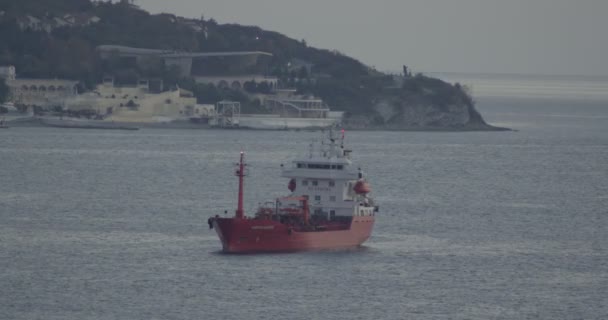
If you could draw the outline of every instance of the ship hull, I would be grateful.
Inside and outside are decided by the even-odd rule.
[[[281,117],[245,116],[241,116],[239,120],[239,127],[247,128],[251,129],[270,130],[304,129],[313,128],[327,128],[332,126],[338,122],[338,119],[328,118],[285,118]]]
[[[91,129],[103,129],[126,130],[137,130],[140,128],[129,126],[125,126],[121,125],[111,122],[99,120],[84,120],[62,119],[40,119],[42,124],[47,126],[61,128]]]
[[[342,230],[298,231],[276,221],[268,220],[221,218],[214,219],[213,225],[222,243],[223,251],[229,253],[289,252],[315,250],[344,249],[358,247],[370,237],[374,222],[374,216],[357,216],[352,219],[349,227]]]

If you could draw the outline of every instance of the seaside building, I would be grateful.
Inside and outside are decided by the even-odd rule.
[[[78,81],[54,79],[29,79],[25,78],[7,81],[11,94],[12,101],[17,105],[34,106],[39,106],[44,108],[63,107],[66,99],[77,95],[77,90],[76,86]]]
[[[258,83],[267,82],[271,89],[277,88],[278,78],[270,77],[265,75],[272,54],[260,51],[214,52],[177,52],[169,50],[138,48],[114,45],[102,45],[97,47],[97,51],[102,59],[118,58],[127,63],[139,66],[144,66],[153,63],[160,63],[169,68],[173,66],[177,67],[182,77],[193,77],[197,83],[213,84],[218,87],[229,87],[235,89],[242,89],[245,82],[254,81]]]
[[[148,80],[140,80],[135,86],[115,86],[112,79],[106,79],[102,84],[98,85],[94,91],[85,93],[71,98],[66,101],[66,109],[70,111],[90,111],[103,116],[109,120],[125,122],[162,122],[195,117],[203,117],[212,115],[214,106],[197,104],[196,99],[190,91],[179,89],[157,93],[151,92]]]
[[[14,66],[0,66],[0,78],[4,78],[10,91],[10,100],[16,105],[23,105],[29,107],[37,106],[45,108],[64,107],[65,100],[71,97],[76,96],[77,92],[76,86],[78,82],[76,81],[60,79],[42,79],[20,78],[16,77],[16,70]]]
[[[0,66],[0,78],[4,78],[10,90],[10,99],[15,106],[38,107],[49,110],[57,107],[70,111],[88,111],[112,120],[130,122],[157,122],[170,121],[178,119],[199,118],[206,119],[214,113],[214,106],[198,104],[192,92],[178,88],[170,91],[151,90],[149,81],[141,78],[136,85],[128,86],[115,86],[112,78],[106,79],[92,91],[78,94],[77,89],[78,81],[58,79],[33,79],[16,77],[16,71],[14,66]]]

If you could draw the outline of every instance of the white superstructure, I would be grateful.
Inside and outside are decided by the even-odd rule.
[[[302,196],[308,196],[312,215],[325,215],[329,218],[336,216],[373,215],[375,210],[372,199],[365,192],[361,192],[359,188],[369,188],[360,169],[354,165],[350,158],[351,150],[345,149],[343,144],[344,138],[343,131],[341,139],[335,138],[330,130],[329,137],[318,144],[311,143],[308,155],[292,161],[291,166],[283,168],[282,176],[291,179],[290,184],[295,188],[292,195],[297,197]]]

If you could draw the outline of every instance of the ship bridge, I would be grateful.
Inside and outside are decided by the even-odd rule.
[[[290,166],[283,167],[282,176],[290,179],[289,187],[292,191],[292,196],[309,198],[311,207],[314,214],[333,216],[351,216],[353,212],[353,207],[367,198],[356,193],[354,189],[357,182],[363,175],[360,169],[355,166],[350,159],[350,150],[343,148],[343,138],[338,144],[338,139],[333,138],[330,132],[330,138],[318,144],[316,148],[313,142],[310,146],[310,151],[308,155],[292,161]]]

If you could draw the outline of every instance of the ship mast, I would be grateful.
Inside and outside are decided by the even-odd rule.
[[[243,219],[244,216],[243,211],[243,199],[244,179],[245,173],[244,169],[245,165],[244,160],[244,153],[245,152],[241,151],[240,156],[240,162],[236,165],[238,165],[238,167],[235,173],[235,174],[239,179],[238,203],[238,204],[235,216],[238,219]]]

